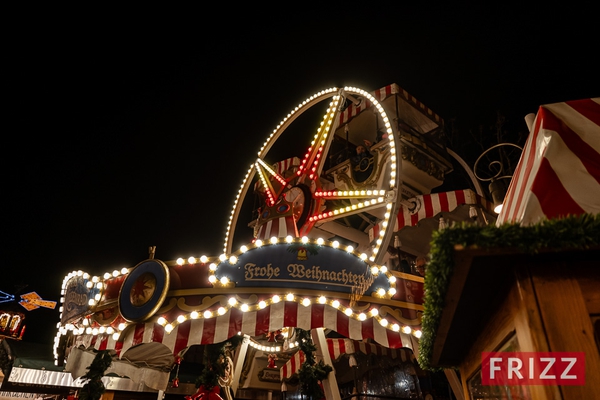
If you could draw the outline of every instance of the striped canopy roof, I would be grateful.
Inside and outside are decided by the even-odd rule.
[[[547,219],[586,213],[596,214],[600,213],[600,98],[595,98],[545,105],[540,107],[504,201],[504,207],[497,220],[497,225],[508,222],[513,222],[528,225]]]

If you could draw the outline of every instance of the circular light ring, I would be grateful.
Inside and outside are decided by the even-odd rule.
[[[118,300],[119,310],[124,319],[130,322],[142,322],[155,314],[165,300],[170,284],[170,277],[168,268],[165,263],[159,260],[150,259],[142,262],[135,266],[124,281],[120,291]],[[133,305],[131,299],[132,291],[139,291],[139,285],[144,283],[139,281],[150,275],[154,278],[154,287],[151,293],[145,301],[139,305]]]

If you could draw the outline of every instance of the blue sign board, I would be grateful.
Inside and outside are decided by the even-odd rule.
[[[89,300],[94,298],[94,296],[100,291],[94,286],[88,289],[87,284],[88,280],[80,276],[77,276],[70,279],[67,283],[65,290],[61,322],[63,325],[72,321],[83,315],[87,314],[90,309]]]
[[[383,274],[372,275],[370,265],[355,255],[343,250],[314,244],[302,244],[294,243],[269,245],[252,249],[240,255],[233,265],[228,261],[221,262],[218,266],[215,275],[218,280],[225,277],[240,287],[287,287],[348,293],[352,293],[354,288],[361,287],[365,289],[367,294],[381,288],[387,292],[390,286],[387,276]]]

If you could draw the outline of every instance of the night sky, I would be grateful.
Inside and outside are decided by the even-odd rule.
[[[364,2],[364,6],[340,3],[330,7],[283,4],[280,12],[229,3],[202,9],[53,9],[19,10],[7,16],[9,32],[3,39],[3,105],[1,251],[3,263],[0,290],[10,293],[38,292],[44,299],[59,301],[61,280],[68,272],[81,269],[94,275],[134,265],[148,257],[148,246],[157,246],[156,259],[220,254],[231,207],[242,179],[265,139],[291,109],[317,91],[335,86],[355,86],[372,91],[395,82],[446,120],[467,128],[494,122],[497,111],[503,113],[512,130],[526,130],[523,117],[543,104],[599,96],[597,20],[591,6],[552,8],[489,6],[454,8],[382,6]],[[39,309],[27,313],[26,340],[51,342],[56,332],[46,328],[58,322],[58,310]],[[309,130],[304,137],[289,140],[300,157],[315,131]],[[0,305],[22,311],[16,303]]]

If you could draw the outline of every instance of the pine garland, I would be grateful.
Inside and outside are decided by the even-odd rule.
[[[112,363],[113,359],[112,351],[108,350],[104,350],[98,352],[91,364],[87,368],[89,371],[81,378],[87,379],[87,383],[82,388],[79,393],[79,400],[99,400],[106,389],[102,381],[105,371],[109,368]]]
[[[314,354],[316,347],[313,342],[309,331],[296,328],[299,345],[299,349],[305,353],[305,361],[300,368],[298,372],[298,376],[300,383],[300,390],[303,395],[312,400],[322,399],[324,395],[323,391],[319,383],[326,378],[333,369],[330,365],[326,365],[321,359],[317,364]]]
[[[583,214],[559,219],[547,220],[535,225],[523,226],[508,223],[497,227],[493,225],[479,226],[465,223],[433,232],[430,255],[431,261],[428,266],[425,278],[424,314],[422,320],[422,336],[420,340],[419,363],[423,369],[434,371],[438,369],[430,366],[435,337],[439,324],[449,283],[454,270],[454,257],[455,247],[488,249],[495,248],[515,248],[527,254],[534,254],[543,249],[551,249],[558,251],[569,249],[583,249],[600,246],[600,215]]]

